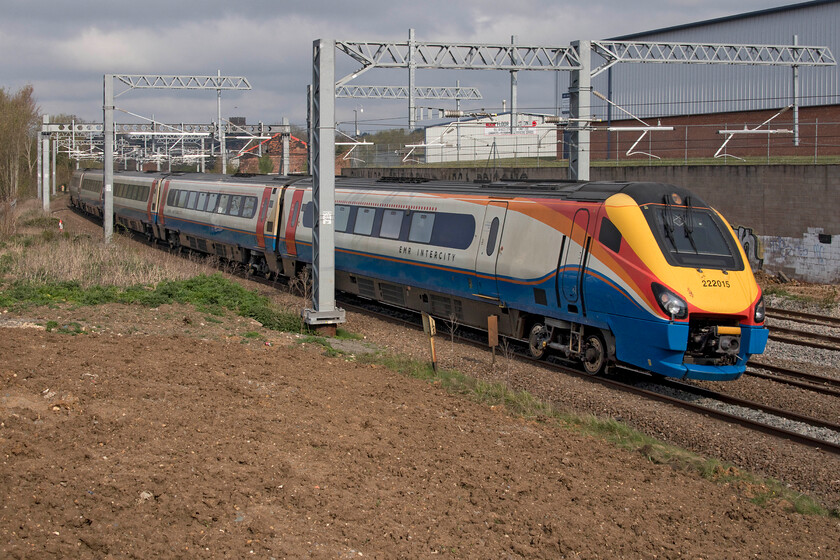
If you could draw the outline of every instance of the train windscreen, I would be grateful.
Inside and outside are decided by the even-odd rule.
[[[642,205],[643,212],[667,260],[675,266],[729,270],[743,270],[744,265],[734,239],[720,217],[709,208],[697,208],[690,205],[656,204]]]

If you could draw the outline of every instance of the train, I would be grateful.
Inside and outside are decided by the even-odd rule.
[[[721,381],[739,379],[751,355],[763,353],[767,340],[764,299],[740,244],[725,218],[690,190],[669,184],[646,182],[507,181],[469,183],[394,177],[371,179],[337,177],[335,188],[335,287],[340,292],[431,315],[458,325],[486,328],[489,316],[496,316],[499,334],[526,344],[533,358],[557,357],[581,363],[584,373],[598,375],[621,366],[672,378]],[[176,249],[187,248],[244,265],[255,274],[295,277],[312,264],[314,211],[311,176],[233,176],[202,174],[121,172],[114,175],[113,210],[115,224]],[[104,202],[102,170],[76,171],[70,187],[71,204],[87,214],[102,217]]]

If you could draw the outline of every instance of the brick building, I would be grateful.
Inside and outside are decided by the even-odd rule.
[[[283,155],[283,143],[281,134],[277,134],[244,151],[239,157],[239,171],[246,173],[259,173],[259,160],[260,154],[268,154],[272,162],[271,174],[276,174],[281,170]],[[294,136],[290,136],[289,144],[290,154],[290,173],[307,173],[307,143]]]

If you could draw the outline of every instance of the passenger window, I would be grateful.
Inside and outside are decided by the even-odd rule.
[[[251,218],[255,215],[256,211],[257,198],[249,196],[244,199],[244,205],[242,213],[242,217]]]
[[[174,206],[178,191],[177,189],[172,189],[174,190],[170,190],[167,196],[167,205],[170,206]]]
[[[189,191],[181,190],[179,193],[178,200],[176,204],[179,208],[185,208],[189,193]]]
[[[200,192],[198,196],[198,202],[197,200],[196,210],[200,211],[204,211],[205,209],[206,204],[207,200],[207,193],[205,192]]]
[[[487,256],[492,256],[495,250],[499,227],[500,221],[498,217],[496,217],[492,220],[491,224],[487,242],[486,251]]]
[[[228,204],[230,196],[231,195],[223,194],[219,196],[219,204],[217,209],[217,213],[221,214],[225,214],[227,211]]]
[[[228,213],[232,216],[240,216],[242,207],[242,196],[231,196],[230,203],[230,210]]]
[[[337,205],[335,208],[335,232],[346,232],[351,211],[351,207],[346,205]]]
[[[380,232],[380,237],[391,239],[399,239],[401,231],[404,214],[404,211],[400,210],[384,210]]]
[[[208,193],[207,200],[207,204],[205,210],[207,212],[215,212],[217,207],[218,195],[217,193]]]
[[[196,205],[198,197],[198,193],[195,191],[190,191],[189,194],[188,202],[187,207],[192,210],[196,209]]]
[[[357,212],[355,225],[353,233],[360,235],[370,235],[372,231],[375,215],[375,208],[360,207]]]
[[[417,212],[412,215],[409,237],[409,241],[421,243],[428,243],[431,238],[434,225],[435,215],[436,214]]]

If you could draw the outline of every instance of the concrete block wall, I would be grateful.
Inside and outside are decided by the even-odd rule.
[[[808,231],[798,238],[775,236],[761,236],[763,248],[763,269],[773,275],[782,272],[789,277],[808,282],[840,284],[840,235],[825,235],[822,228],[808,228]]]

